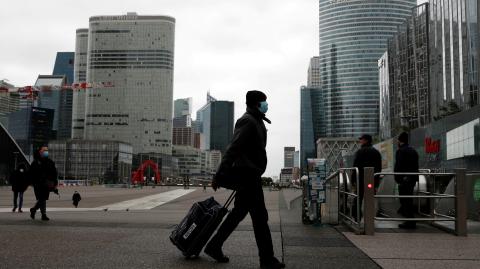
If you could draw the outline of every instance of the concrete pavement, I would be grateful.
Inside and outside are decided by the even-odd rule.
[[[202,253],[199,259],[187,261],[171,243],[168,237],[174,226],[179,223],[193,203],[204,199],[212,195],[222,204],[231,192],[223,189],[215,193],[210,188],[205,194],[201,188],[194,188],[192,192],[180,196],[176,199],[148,210],[98,211],[57,211],[48,213],[51,221],[30,220],[27,213],[0,213],[0,240],[4,247],[0,253],[0,268],[184,268],[259,268],[256,245],[249,216],[244,220],[224,245],[224,252],[232,258],[230,264],[218,264]],[[275,253],[278,258],[284,258],[288,268],[353,268],[357,265],[361,265],[365,268],[377,268],[376,264],[348,241],[343,235],[331,228],[306,227],[301,224],[300,211],[297,204],[300,191],[269,191],[265,188],[265,196]],[[130,199],[140,193],[146,197],[171,191],[176,188],[158,187],[154,190],[122,190],[112,191],[99,188],[85,190],[94,201],[81,200],[92,208],[108,203],[121,200],[120,195]],[[100,200],[98,193],[105,196]],[[55,204],[53,199],[49,204]],[[60,200],[59,204],[67,202]],[[345,256],[351,257],[345,261]]]
[[[345,234],[355,245],[361,249],[383,268],[459,268],[480,268],[480,234],[473,234],[466,237],[459,237],[445,233],[376,233],[375,236],[367,236],[357,235],[347,232]]]
[[[171,243],[168,238],[173,227],[180,222],[194,202],[203,200],[213,195],[222,204],[231,192],[223,189],[214,193],[210,188],[204,193],[202,188],[192,188],[190,192],[184,192],[181,188],[169,187],[145,188],[141,190],[131,189],[106,189],[102,187],[85,188],[82,202],[85,209],[70,211],[71,206],[69,199],[49,200],[49,206],[54,205],[60,210],[47,212],[52,221],[30,220],[28,213],[0,213],[0,241],[3,247],[0,253],[0,268],[227,268],[259,268],[257,250],[250,218],[245,219],[224,245],[224,251],[232,260],[227,264],[218,264],[202,253],[197,260],[186,260]],[[457,237],[422,224],[417,231],[406,233],[385,224],[377,229],[375,236],[355,235],[342,227],[302,225],[301,220],[301,192],[297,190],[270,191],[265,189],[265,199],[269,214],[269,220],[276,257],[283,258],[289,268],[480,268],[480,233],[472,233],[467,237]],[[91,210],[102,206],[131,200],[150,201],[173,192],[181,193],[177,198],[147,210]],[[4,187],[0,192],[0,208],[10,209],[10,191]],[[26,209],[33,203],[28,193]],[[73,193],[73,189],[62,189],[62,193]]]

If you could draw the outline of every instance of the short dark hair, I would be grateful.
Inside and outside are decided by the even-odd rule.
[[[401,133],[400,133],[398,137],[398,141],[403,143],[408,144],[409,140],[409,137],[407,132],[403,132]]]
[[[363,134],[362,136],[357,139],[362,140],[362,139],[366,140],[370,143],[372,143],[372,139],[373,140],[371,135],[367,134]]]

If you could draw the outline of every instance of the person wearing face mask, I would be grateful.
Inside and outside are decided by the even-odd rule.
[[[36,212],[39,208],[42,215],[41,219],[44,221],[48,221],[49,219],[46,214],[46,202],[49,198],[49,193],[52,192],[58,193],[57,187],[58,185],[57,174],[57,170],[53,161],[49,157],[48,147],[42,147],[34,153],[34,160],[31,165],[29,173],[34,189],[35,196],[37,201],[34,207],[30,209],[30,218],[35,219]]]
[[[26,190],[28,187],[28,181],[26,164],[24,163],[20,163],[17,168],[12,174],[10,178],[11,183],[12,191],[14,194],[13,203],[13,207],[12,212],[15,212],[18,207],[18,213],[22,213],[23,199],[23,195]]]
[[[225,263],[229,261],[228,257],[223,254],[222,249],[223,244],[241,221],[249,214],[252,220],[253,227],[259,255],[261,268],[284,268],[285,264],[274,257],[272,240],[268,222],[268,214],[265,204],[261,176],[265,171],[267,163],[266,149],[267,133],[264,122],[271,123],[264,115],[268,110],[267,96],[263,92],[257,91],[249,91],[246,95],[247,112],[236,122],[232,140],[226,150],[216,174],[212,182],[212,186],[215,191],[219,187],[231,188],[236,190],[234,206],[216,233],[205,247],[205,253],[218,262]],[[231,187],[228,181],[234,177],[240,177],[241,186]]]

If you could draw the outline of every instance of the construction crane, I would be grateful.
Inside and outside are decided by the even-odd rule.
[[[38,97],[38,92],[45,92],[53,90],[53,89],[58,90],[78,90],[76,91],[85,90],[91,88],[99,89],[104,88],[111,88],[115,86],[113,82],[80,82],[78,83],[74,83],[70,85],[57,86],[55,85],[28,86],[26,86],[17,88],[17,92],[24,94],[23,99],[29,99],[36,100]]]

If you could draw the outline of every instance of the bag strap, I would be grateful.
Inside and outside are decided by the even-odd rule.
[[[227,200],[224,205],[224,207],[228,209],[229,205],[231,204],[235,197],[236,193],[235,189],[233,192],[232,190],[232,192]]]

